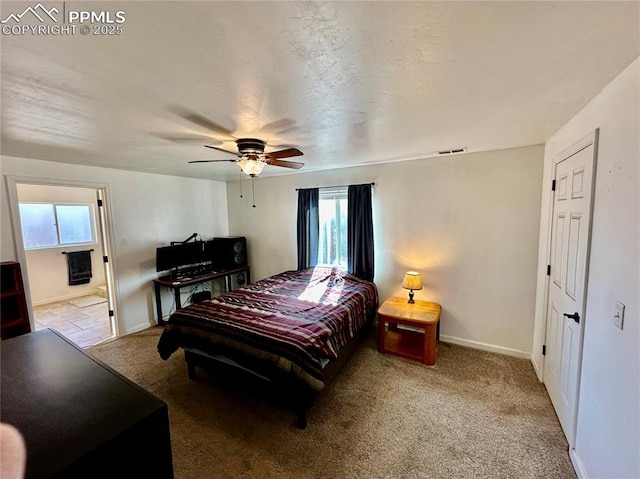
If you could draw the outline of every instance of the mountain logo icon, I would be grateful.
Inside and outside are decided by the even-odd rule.
[[[12,20],[16,23],[20,23],[25,15],[28,13],[30,13],[38,19],[41,23],[45,23],[47,17],[57,23],[58,21],[54,14],[59,14],[59,10],[55,7],[53,7],[48,11],[40,2],[34,7],[28,6],[22,13],[18,14],[13,13],[8,15],[6,19],[0,21],[0,23],[5,24]]]

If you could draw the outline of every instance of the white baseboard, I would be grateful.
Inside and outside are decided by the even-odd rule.
[[[526,359],[531,359],[531,352],[517,350],[515,349],[478,342],[445,335],[440,335],[440,339],[442,342],[446,342],[468,347],[497,353],[516,357]]]
[[[532,354],[530,357],[533,366],[536,374],[540,382],[543,382],[543,372],[541,366],[537,363],[536,358],[536,356]]]
[[[574,448],[570,448],[570,458],[578,479],[588,479],[588,476],[584,468],[584,466],[578,454]]]
[[[157,324],[154,322],[152,323],[150,322],[146,323],[142,323],[137,325],[132,328],[130,328],[126,331],[121,332],[120,336],[123,336],[139,332],[148,329]]]

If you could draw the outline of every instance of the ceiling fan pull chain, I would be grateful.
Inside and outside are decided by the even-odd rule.
[[[242,181],[242,177],[243,175],[241,169],[239,173],[240,175],[240,198],[243,198]]]
[[[255,182],[254,184],[255,176],[253,175],[251,176],[252,184],[252,188],[253,204],[253,208],[257,207],[256,206],[255,201]]]

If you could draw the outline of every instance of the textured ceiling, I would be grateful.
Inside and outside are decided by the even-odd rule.
[[[255,2],[146,2],[41,2],[45,7],[67,12],[73,10],[126,12],[121,35],[57,35],[3,34],[1,48],[1,152],[6,155],[221,180],[238,178],[238,167],[231,162],[190,164],[189,160],[230,159],[230,155],[203,147],[207,144],[234,150],[233,138],[256,137],[268,141],[267,152],[293,146],[303,151],[304,171],[429,157],[439,150],[466,147],[469,152],[541,144],[640,54],[640,2],[631,2]],[[6,25],[17,24],[9,15],[20,13],[37,2],[2,2],[0,14]],[[293,170],[268,165],[262,175],[284,174]],[[25,15],[20,24],[41,23]]]

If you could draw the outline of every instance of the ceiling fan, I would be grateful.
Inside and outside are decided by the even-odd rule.
[[[302,152],[296,148],[289,148],[269,153],[265,153],[266,142],[262,140],[253,138],[241,138],[234,141],[239,149],[237,153],[225,149],[210,145],[204,145],[205,147],[224,152],[237,157],[239,159],[219,160],[197,160],[189,161],[189,163],[199,163],[228,161],[237,163],[245,174],[254,177],[260,174],[263,170],[265,165],[269,165],[295,169],[299,169],[303,167],[305,163],[283,160],[283,158],[302,156]]]

